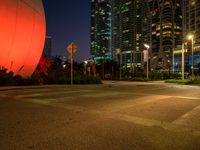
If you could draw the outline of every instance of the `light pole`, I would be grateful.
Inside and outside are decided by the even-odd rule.
[[[184,73],[185,69],[184,66],[185,68],[184,64],[185,65],[184,61],[185,57],[184,59],[184,54],[185,48],[184,47],[184,43],[182,43],[182,80],[184,80]]]
[[[92,68],[93,72],[93,74],[96,78],[96,62],[94,57],[93,60]]]
[[[104,50],[102,51],[103,57],[102,70],[102,77],[104,81],[105,75],[105,51]]]
[[[87,67],[88,61],[86,59],[84,62],[84,75],[87,76]]]
[[[194,41],[194,36],[192,35],[188,35],[188,39],[191,40],[191,44],[192,56],[192,69],[191,67],[192,71],[192,79],[193,81],[195,77],[194,76],[194,51],[193,47]]]
[[[149,50],[150,46],[148,44],[144,44],[144,45],[147,49],[147,80],[149,80],[149,62],[148,64],[149,58]]]
[[[120,49],[116,49],[116,54],[119,55],[119,61],[120,69],[119,67],[120,71],[120,81],[122,77],[121,73],[122,75],[121,66],[121,50]]]

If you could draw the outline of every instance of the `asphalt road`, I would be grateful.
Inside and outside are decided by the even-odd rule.
[[[17,87],[0,88],[0,150],[22,150],[26,149],[45,150],[125,150],[200,150],[200,87],[194,86],[177,85],[171,84],[166,84],[158,82],[145,83],[137,82],[104,82],[104,84],[98,85],[50,86],[25,87],[15,88]]]

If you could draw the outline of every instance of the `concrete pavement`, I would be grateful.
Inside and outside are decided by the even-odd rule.
[[[63,150],[68,149],[72,150],[76,149],[86,150],[84,149],[99,150],[111,149],[118,150],[196,150],[200,150],[200,87],[192,86],[169,84],[158,82],[125,82],[105,81],[104,84],[100,85],[49,86],[37,87],[5,89],[0,91],[0,149],[4,150],[11,149],[48,149]]]

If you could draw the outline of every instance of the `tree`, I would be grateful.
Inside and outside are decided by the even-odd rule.
[[[38,65],[34,73],[36,75],[42,85],[44,82],[44,78],[48,76],[48,71],[51,65],[51,61],[46,57],[44,53],[43,53]]]

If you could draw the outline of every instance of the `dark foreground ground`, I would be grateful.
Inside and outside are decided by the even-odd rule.
[[[190,86],[159,83],[141,83],[137,82],[133,83],[125,82],[106,82],[102,85],[74,86],[47,86],[26,88],[24,87],[18,89],[0,88],[0,150],[22,150],[26,149],[55,150],[148,150],[200,150],[200,87]]]

